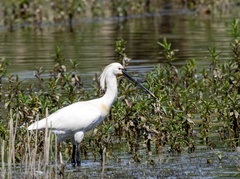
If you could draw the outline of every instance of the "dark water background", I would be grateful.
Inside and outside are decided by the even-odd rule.
[[[37,67],[42,67],[46,72],[52,68],[54,64],[54,60],[50,55],[54,53],[56,46],[62,47],[62,52],[67,62],[71,59],[75,59],[79,64],[79,72],[89,80],[95,73],[99,73],[104,66],[117,60],[115,52],[115,40],[120,37],[127,41],[126,48],[127,56],[133,60],[129,64],[129,70],[138,73],[145,73],[152,69],[157,65],[162,63],[164,59],[159,53],[162,49],[156,42],[161,42],[165,36],[171,44],[172,42],[172,48],[180,50],[175,54],[178,58],[174,64],[179,67],[184,64],[187,59],[195,58],[199,67],[207,66],[210,62],[208,56],[209,54],[207,48],[211,46],[215,43],[219,52],[222,52],[221,59],[223,61],[229,58],[231,37],[227,32],[234,17],[238,17],[238,12],[239,6],[230,11],[232,12],[227,11],[221,14],[215,15],[206,15],[204,14],[200,16],[193,12],[186,9],[171,11],[162,10],[155,14],[146,14],[121,18],[112,18],[89,20],[86,19],[76,23],[71,30],[68,26],[53,25],[43,25],[44,28],[35,30],[31,28],[15,29],[12,33],[2,28],[0,32],[0,56],[10,60],[12,64],[9,70],[11,73],[18,74],[23,78],[34,78],[33,73]]]

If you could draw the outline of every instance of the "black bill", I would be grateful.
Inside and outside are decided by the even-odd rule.
[[[147,89],[141,84],[134,79],[126,73],[126,70],[122,70],[123,75],[135,83],[135,84],[143,89],[154,98],[156,98],[156,97],[152,92]]]

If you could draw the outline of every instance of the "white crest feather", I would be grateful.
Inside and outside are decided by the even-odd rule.
[[[100,80],[100,85],[103,90],[105,89],[106,79],[106,78],[108,71],[109,67],[110,69],[111,64],[107,66],[106,66],[101,74],[99,78]]]

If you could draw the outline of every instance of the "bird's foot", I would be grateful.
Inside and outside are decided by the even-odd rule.
[[[80,160],[74,161],[76,160],[72,160],[71,163],[73,167],[77,166],[81,166],[81,161]]]
[[[75,167],[76,165],[76,161],[72,159],[71,161],[72,167]]]
[[[77,161],[77,166],[81,166],[81,161]]]

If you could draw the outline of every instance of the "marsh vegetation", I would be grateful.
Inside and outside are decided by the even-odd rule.
[[[7,59],[2,58],[0,64],[0,86],[1,110],[0,126],[1,166],[0,173],[2,178],[64,178],[81,177],[86,178],[97,177],[110,178],[119,177],[140,178],[145,176],[160,177],[174,176],[179,177],[204,176],[228,176],[235,177],[239,176],[240,164],[239,152],[240,132],[240,82],[239,21],[235,19],[227,31],[230,37],[228,60],[223,59],[217,45],[208,46],[208,59],[212,64],[202,68],[197,67],[195,58],[188,60],[184,65],[176,67],[174,62],[178,60],[176,55],[182,51],[174,49],[169,39],[165,38],[158,42],[160,55],[164,58],[164,62],[143,76],[135,74],[135,78],[140,80],[150,90],[156,95],[157,99],[152,98],[125,78],[119,79],[119,91],[118,98],[106,120],[93,131],[89,133],[81,144],[81,155],[84,165],[80,168],[72,168],[69,164],[70,154],[69,141],[64,142],[61,147],[57,144],[53,135],[41,132],[29,133],[26,129],[29,124],[50,114],[62,107],[77,101],[93,99],[102,96],[104,91],[100,90],[97,73],[91,83],[91,89],[85,89],[78,62],[67,58],[63,52],[64,48],[56,47],[51,57],[54,62],[48,76],[44,75],[46,70],[39,66],[34,73],[35,82],[25,84],[21,76],[9,73],[8,70],[11,65]],[[115,52],[116,60],[127,65],[129,58],[126,49],[127,42],[120,37],[115,43]],[[183,168],[187,166],[190,170],[181,170],[175,166],[178,161]],[[211,168],[217,167],[220,172],[211,174]],[[185,158],[185,163],[176,160],[176,156]],[[198,170],[203,166],[210,169],[206,172]],[[33,16],[29,15],[23,20],[30,21]],[[223,170],[229,170],[226,175]],[[94,168],[94,172],[88,168]],[[121,1],[110,1],[116,3]],[[28,4],[37,2],[32,1]]]
[[[91,0],[87,1],[83,0],[59,0],[55,1],[49,0],[4,0],[0,3],[2,10],[2,21],[0,21],[0,25],[6,26],[9,30],[13,30],[17,27],[26,27],[41,28],[49,24],[55,24],[68,25],[72,27],[72,25],[80,22],[84,19],[94,18],[96,19],[118,17],[126,17],[139,15],[143,14],[147,14],[149,15],[158,11],[159,7],[164,7],[165,10],[170,10],[171,5],[173,9],[186,8],[196,12],[205,14],[209,14],[217,10],[224,11],[226,8],[230,8],[232,4],[236,3],[235,1],[213,0],[209,1],[187,0],[182,1],[174,0],[170,1],[160,0],[136,0],[132,1],[110,0]]]

